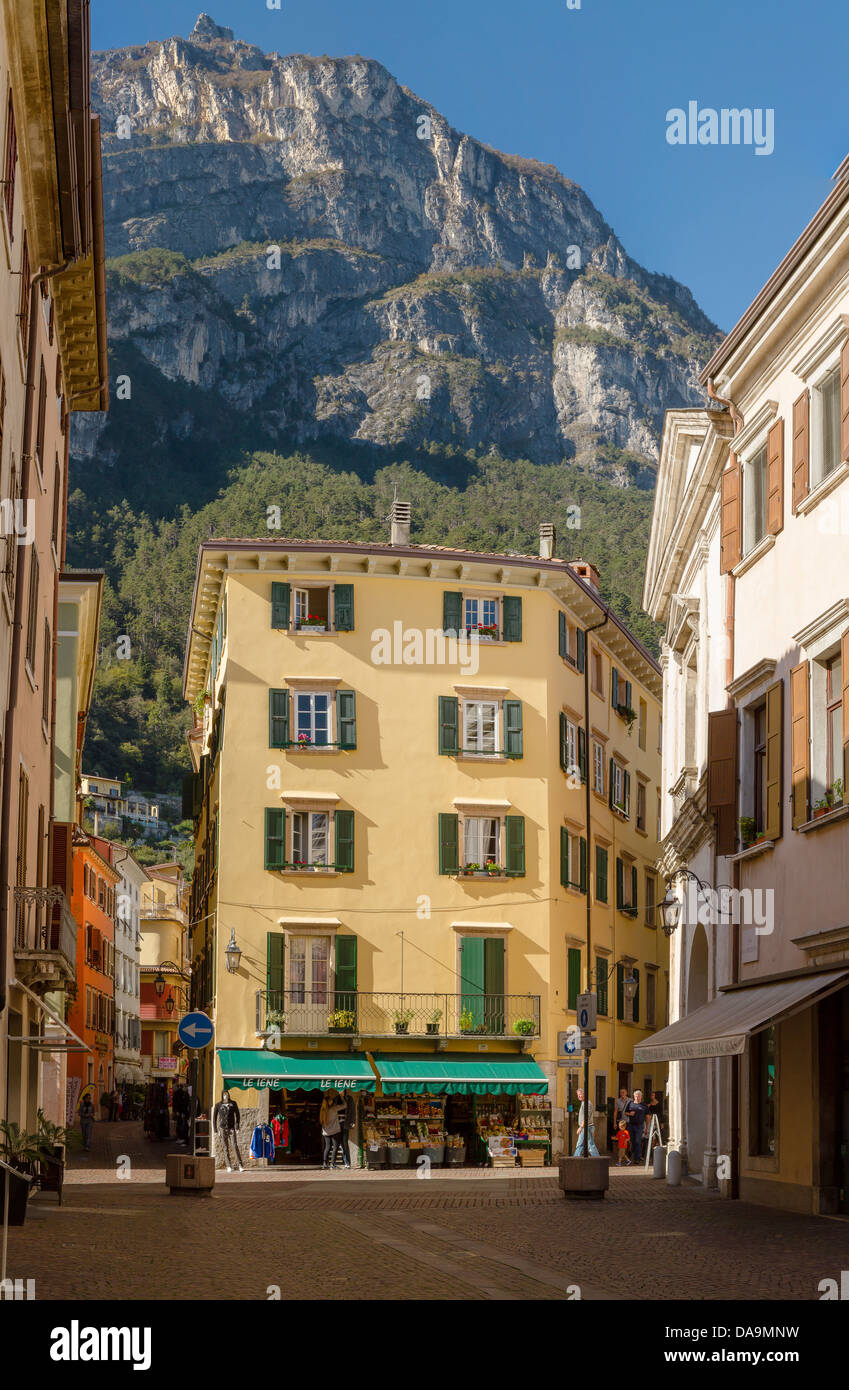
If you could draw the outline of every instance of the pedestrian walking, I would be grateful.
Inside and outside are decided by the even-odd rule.
[[[625,1109],[625,1116],[631,1142],[631,1157],[636,1164],[642,1160],[642,1144],[648,1110],[647,1105],[643,1103],[642,1090],[635,1090],[633,1098],[627,1102]]]
[[[619,1123],[615,1136],[615,1141],[618,1152],[618,1166],[630,1166],[631,1159],[628,1156],[628,1149],[630,1145],[630,1138],[625,1120],[623,1118]]]
[[[585,1102],[584,1091],[580,1089],[576,1092],[580,1103],[578,1120],[579,1124],[576,1145],[573,1157],[580,1157],[584,1152],[584,1129],[587,1113],[589,1111],[588,1126],[588,1144],[589,1154],[596,1157],[600,1156],[595,1143],[594,1134],[594,1122],[592,1110]]]
[[[341,1138],[342,1128],[340,1112],[344,1108],[337,1093],[333,1090],[324,1097],[320,1111],[320,1121],[323,1139],[323,1157],[322,1168],[326,1170],[335,1166],[336,1156],[341,1146]],[[345,1168],[350,1168],[350,1162],[343,1153]]]
[[[80,1105],[79,1113],[83,1146],[85,1151],[90,1151],[95,1115],[95,1109],[90,1094],[86,1094]]]

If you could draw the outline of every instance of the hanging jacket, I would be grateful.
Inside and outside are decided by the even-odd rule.
[[[289,1135],[289,1126],[286,1118],[276,1114],[272,1119],[271,1123],[273,1134],[275,1147],[280,1148],[284,1148],[288,1147]]]
[[[253,1132],[250,1148],[251,1156],[255,1159],[273,1159],[275,1146],[272,1128],[268,1123],[256,1127]]]

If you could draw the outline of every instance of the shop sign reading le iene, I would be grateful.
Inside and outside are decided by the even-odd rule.
[[[289,1082],[290,1086],[296,1089],[295,1078],[277,1077],[243,1077],[241,1078],[224,1078],[230,1085],[237,1088],[272,1089],[277,1089]],[[356,1089],[362,1078],[356,1078],[346,1079],[335,1077],[330,1079],[322,1079],[317,1082],[317,1089],[331,1089],[339,1091],[347,1089]]]

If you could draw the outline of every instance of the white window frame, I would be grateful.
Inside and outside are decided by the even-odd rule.
[[[292,810],[286,818],[292,823],[287,832],[290,847],[289,864],[300,872],[320,872],[333,869],[335,861],[331,851],[334,846],[335,817],[332,811],[319,809]],[[318,827],[316,817],[323,817],[325,821],[325,860],[312,858],[315,852],[315,838]],[[306,818],[307,856],[296,856],[296,828],[299,837],[303,837],[304,827],[300,820],[301,816]]]
[[[574,831],[566,825],[567,839],[567,882],[569,887],[580,889],[580,846],[581,836],[579,831]],[[589,872],[589,865],[586,870]]]
[[[503,752],[503,702],[496,699],[485,699],[463,698],[460,702],[461,741],[460,752],[465,755],[483,757],[494,757],[501,756]],[[493,748],[484,748],[467,742],[467,718],[469,711],[477,711],[478,732],[477,743],[481,744],[483,732],[481,713],[484,707],[491,707],[493,712]]]
[[[841,414],[840,391],[840,362],[839,353],[830,357],[811,387],[811,444],[810,467],[810,490],[812,491],[838,468],[841,462]],[[826,415],[823,392],[827,386],[836,387],[836,429],[833,443],[834,455],[832,465],[825,471],[825,429]]]
[[[286,980],[288,988],[287,1002],[297,1007],[308,1007],[312,1005],[327,1006],[331,1005],[334,991],[334,939],[332,935],[324,935],[312,932],[304,933],[293,932],[288,934],[287,949],[285,953],[286,963]],[[326,983],[323,987],[314,983],[313,972],[313,944],[326,944]],[[297,943],[304,943],[303,959],[304,963],[304,981],[294,981],[293,968],[300,950]],[[315,999],[310,996],[318,989],[326,998]],[[294,995],[302,990],[304,995],[303,1000],[295,1000]]]
[[[602,797],[605,795],[606,776],[605,778],[606,751],[602,743],[593,738],[593,790]]]
[[[469,863],[478,863],[481,871],[485,871],[485,866],[488,861],[488,855],[475,857],[467,852],[467,836],[469,826],[474,822],[479,828],[477,832],[479,850],[482,846],[483,834],[483,823],[488,822],[494,827],[495,850],[492,856],[498,866],[500,874],[505,872],[503,860],[505,849],[504,817],[500,815],[491,816],[463,815],[461,821],[462,847],[461,868],[465,869]]]
[[[567,716],[566,723],[566,758],[567,768],[571,771],[578,768],[577,745],[577,725],[572,719]]]
[[[604,663],[602,654],[599,648],[593,646],[591,650],[590,659],[590,680],[591,692],[597,695],[601,698],[604,698]],[[598,666],[598,670],[599,682],[597,686],[594,682],[595,676],[595,664],[597,660]]]
[[[292,631],[303,631],[301,624],[304,616],[298,612],[305,594],[306,596],[306,615],[310,613],[310,597],[320,591],[327,593],[327,614],[325,626],[325,632],[334,632],[335,626],[334,586],[330,584],[317,584],[307,585],[292,583],[290,623]]]
[[[498,595],[476,593],[472,592],[468,593],[462,592],[463,631],[468,635],[480,626],[494,626],[496,630],[494,637],[487,637],[482,640],[502,640],[502,616],[501,599]],[[470,608],[473,604],[475,613],[470,615]],[[487,617],[487,608],[493,610]]]
[[[294,718],[293,719],[294,746],[299,748],[301,731],[299,727],[299,700],[304,699],[312,702],[310,710],[309,723],[310,742],[302,744],[305,749],[330,747],[333,742],[335,723],[335,691],[326,690],[306,690],[297,688],[291,691]],[[319,698],[327,701],[327,726],[325,743],[321,743],[316,740],[316,719],[315,702]]]
[[[625,767],[614,755],[613,762],[613,783],[612,798],[613,808],[617,810],[624,815],[625,811],[624,805],[625,787]]]
[[[768,534],[767,519],[768,496],[767,477],[767,442],[763,438],[743,462],[742,471],[742,490],[743,496],[742,519],[743,523],[742,536],[742,554],[743,558],[750,554]],[[762,527],[759,533],[755,534],[754,486],[756,467],[761,480],[763,508]]]

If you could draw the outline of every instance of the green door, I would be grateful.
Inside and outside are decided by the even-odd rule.
[[[460,970],[461,980],[460,985],[461,1031],[488,1034],[502,1034],[504,1030],[504,942],[499,938],[463,937],[461,941]]]

